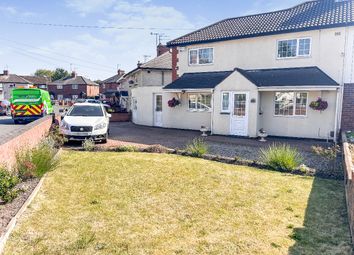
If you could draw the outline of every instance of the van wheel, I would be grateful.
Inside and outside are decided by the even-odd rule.
[[[17,120],[14,120],[15,125],[16,124],[17,124],[21,123]]]

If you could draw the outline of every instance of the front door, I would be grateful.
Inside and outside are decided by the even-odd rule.
[[[248,136],[248,120],[249,94],[246,92],[234,92],[232,98],[231,116],[230,131],[231,135],[240,136]]]
[[[154,97],[154,126],[161,127],[162,127],[162,107],[163,109],[162,102],[162,94],[155,94]]]
[[[132,97],[131,105],[132,113],[132,119],[133,123],[137,123],[137,117],[138,119],[137,113],[137,109],[138,111],[137,107],[138,107],[137,103],[138,103],[136,98],[134,97]]]

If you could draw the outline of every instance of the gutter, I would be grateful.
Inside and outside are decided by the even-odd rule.
[[[261,91],[290,91],[288,90],[295,91],[305,91],[303,90],[310,91],[317,91],[321,90],[326,91],[334,91],[341,87],[339,86],[273,86],[269,87],[258,87],[258,90]]]

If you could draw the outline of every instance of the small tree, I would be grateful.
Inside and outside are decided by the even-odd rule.
[[[37,71],[36,69],[35,76],[46,77],[50,78],[51,79],[54,73],[54,71],[46,69],[38,69]]]
[[[69,72],[66,70],[62,68],[56,68],[56,70],[54,72],[52,76],[52,80],[55,81],[69,76]]]

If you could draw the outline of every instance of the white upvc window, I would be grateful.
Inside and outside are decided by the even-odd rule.
[[[214,49],[212,48],[200,48],[198,49],[190,49],[189,52],[189,65],[204,65],[213,64],[214,60]]]
[[[210,111],[212,106],[211,105],[211,99],[212,95],[210,94],[190,94],[188,95],[189,103],[189,110],[192,111]]]
[[[275,95],[275,102],[274,106],[275,106],[274,112],[275,116],[305,116],[307,115],[307,111],[308,93],[306,92],[276,92]]]
[[[72,87],[73,90],[77,90],[78,89],[78,85],[77,84],[73,84]]]
[[[63,89],[63,85],[57,85],[57,89],[60,90],[62,90]]]
[[[72,99],[75,100],[76,100],[80,97],[77,95],[72,95]]]
[[[58,100],[63,100],[63,95],[58,94],[57,97]]]
[[[231,93],[229,92],[222,92],[221,95],[221,112],[224,113],[230,113],[230,99]]]
[[[309,57],[311,54],[311,50],[312,42],[311,38],[297,38],[299,39],[281,40],[277,41],[277,58],[281,59],[288,58],[305,57]]]

